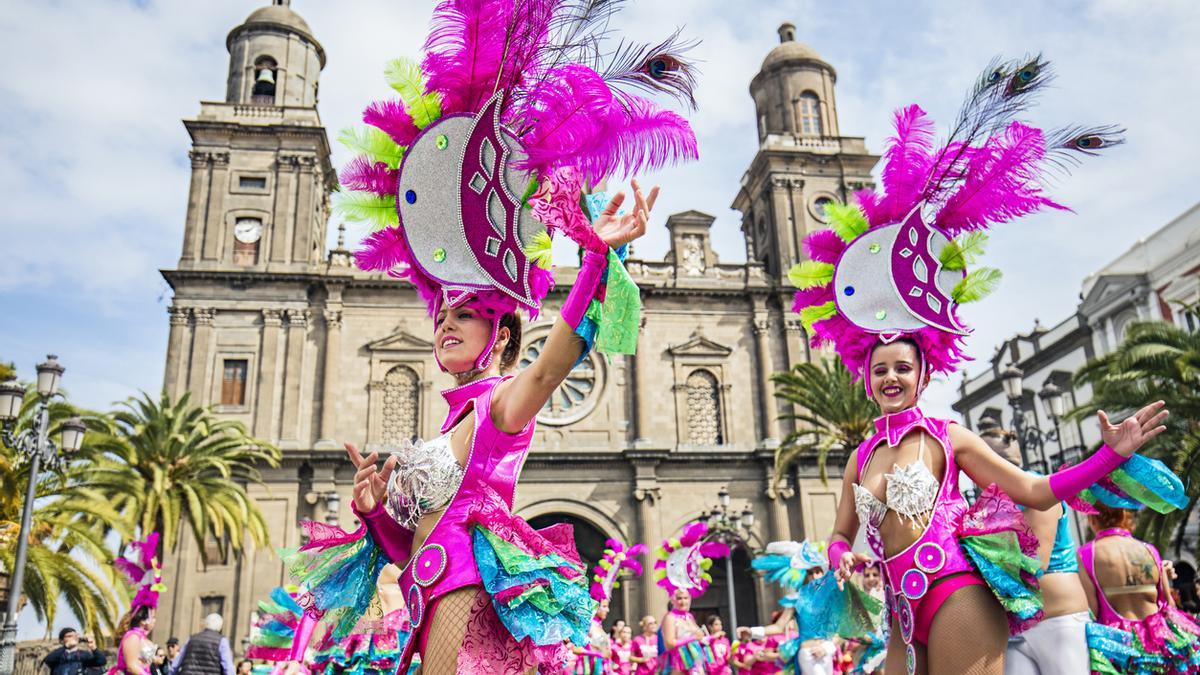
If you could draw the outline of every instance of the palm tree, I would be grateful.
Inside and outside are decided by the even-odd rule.
[[[193,405],[187,393],[174,402],[165,392],[156,400],[147,394],[121,402],[121,408],[111,414],[112,423],[94,445],[96,466],[90,477],[92,485],[110,496],[116,508],[137,520],[140,535],[161,531],[163,551],[175,550],[185,521],[204,562],[208,562],[205,543],[215,539],[222,556],[241,551],[248,536],[257,546],[269,546],[269,538],[263,514],[246,490],[246,483],[261,483],[259,465],[278,466],[282,455],[276,447],[252,437],[240,422],[218,419],[210,409]]]
[[[1069,414],[1074,419],[1089,417],[1102,409],[1115,417],[1131,413],[1149,401],[1164,400],[1171,414],[1166,424],[1168,429],[1142,452],[1161,459],[1177,473],[1185,484],[1190,501],[1188,509],[1163,516],[1147,509],[1139,521],[1139,534],[1161,545],[1175,536],[1176,555],[1181,551],[1183,529],[1200,493],[1200,332],[1189,332],[1166,322],[1150,321],[1131,324],[1121,345],[1114,351],[1085,365],[1075,375],[1075,385],[1089,384],[1093,391],[1092,399]],[[1196,305],[1181,310],[1200,318]]]
[[[785,438],[776,452],[774,483],[778,482],[787,469],[803,454],[816,452],[822,480],[827,480],[826,461],[829,451],[836,447],[855,449],[872,433],[874,418],[879,414],[875,404],[866,397],[861,384],[856,383],[852,374],[837,360],[824,359],[816,363],[799,363],[791,371],[772,374],[772,379],[776,386],[775,396],[799,408],[802,412],[781,417],[796,420],[799,428]]]
[[[120,596],[111,564],[111,554],[105,546],[104,533],[108,528],[124,536],[133,533],[130,525],[111,505],[106,496],[88,484],[90,472],[87,463],[72,457],[61,474],[42,468],[37,479],[31,525],[28,536],[28,554],[21,592],[49,633],[62,601],[86,625],[99,627],[110,634],[116,626]],[[6,579],[11,579],[20,533],[20,520],[30,473],[30,463],[14,449],[0,442],[0,566]],[[91,426],[98,424],[96,417],[60,401],[50,403],[50,436],[58,436],[62,422],[73,416],[83,414]],[[36,390],[30,386],[14,429],[18,432],[31,428],[38,401]],[[85,450],[94,436],[88,434],[83,441]]]

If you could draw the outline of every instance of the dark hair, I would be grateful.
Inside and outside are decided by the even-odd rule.
[[[166,641],[166,646],[169,647],[178,646],[180,642],[177,637],[171,637]]]
[[[118,640],[126,634],[130,629],[140,626],[149,619],[151,609],[145,605],[134,608],[124,615],[118,625],[116,633]]]
[[[250,664],[253,668],[253,662],[248,659],[244,659],[238,663],[236,669],[235,667],[235,671],[240,670],[241,666],[244,664]]]
[[[522,323],[520,317],[515,313],[510,312],[501,316],[497,325],[501,328],[508,328],[510,335],[500,357],[500,372],[507,372],[516,366],[522,345]]]
[[[1171,582],[1172,588],[1178,592],[1180,608],[1187,612],[1194,614],[1200,611],[1200,596],[1197,592],[1196,585],[1196,572],[1194,567],[1186,561],[1177,561],[1174,566],[1178,577]]]
[[[1096,502],[1095,507],[1099,513],[1090,516],[1092,528],[1098,531],[1114,528],[1132,529],[1135,521],[1133,510],[1109,506],[1101,502]]]
[[[60,642],[64,640],[67,635],[78,632],[75,628],[71,627],[65,627],[61,629],[58,635],[58,639]]]
[[[711,630],[713,625],[717,622],[721,620],[720,616],[717,614],[711,614],[706,618],[705,622],[705,626]]]

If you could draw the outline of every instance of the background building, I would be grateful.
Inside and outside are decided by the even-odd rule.
[[[1192,316],[1178,312],[1179,305],[1200,302],[1200,204],[1196,205],[1141,241],[1083,281],[1079,304],[1074,314],[1048,329],[1036,322],[1029,334],[1017,334],[996,348],[990,368],[961,382],[959,399],[953,406],[971,428],[978,429],[981,420],[990,417],[1011,430],[1014,426],[1014,408],[1002,382],[1005,371],[1011,364],[1023,372],[1019,402],[1023,424],[1058,433],[1058,440],[1045,443],[1044,457],[1030,448],[1031,460],[1056,468],[1065,461],[1077,461],[1080,452],[1100,444],[1099,430],[1094,422],[1057,422],[1040,395],[1050,382],[1062,392],[1067,411],[1091,400],[1091,386],[1073,384],[1073,374],[1088,361],[1103,356],[1120,344],[1131,321],[1165,320],[1191,331],[1200,330]],[[1188,551],[1195,551],[1196,527],[1190,527]],[[1077,534],[1083,535],[1085,526],[1077,523]]]
[[[451,383],[433,361],[430,323],[412,288],[389,278],[355,270],[342,236],[333,250],[325,251],[330,194],[337,182],[317,108],[318,79],[326,55],[310,28],[283,0],[254,12],[228,35],[230,66],[225,101],[202,102],[199,116],[184,121],[193,142],[193,171],[180,261],[162,273],[173,289],[165,386],[173,396],[184,392],[284,449],[283,466],[264,473],[265,486],[249,486],[264,511],[274,546],[297,546],[302,518],[352,523],[349,500],[353,472],[340,443],[371,445],[433,435],[446,409],[438,392]],[[828,534],[832,525],[838,492],[820,481],[815,463],[803,464],[782,485],[771,484],[774,449],[791,428],[773,397],[769,375],[810,357],[799,322],[791,317],[786,270],[801,257],[800,240],[823,222],[823,206],[871,183],[870,170],[878,158],[867,151],[863,138],[841,136],[837,118],[834,68],[795,38],[795,27],[787,23],[750,86],[759,118],[759,151],[735,192],[733,207],[742,213],[747,263],[722,263],[709,245],[713,216],[691,210],[667,217],[671,248],[663,260],[631,259],[627,267],[643,291],[644,319],[637,356],[608,359],[594,352],[574,371],[544,410],[516,500],[516,511],[536,525],[573,522],[582,555],[594,562],[608,537],[655,545],[714,504],[719,489],[727,485],[735,511],[749,506],[757,516],[752,529],[760,541]],[[286,577],[277,555],[261,549],[223,560],[213,541],[205,565],[194,542],[186,539],[165,562],[171,584],[160,609],[159,635],[189,635],[208,612],[222,612],[234,641],[246,636],[254,604]],[[735,556],[739,620],[760,621],[774,606],[774,593],[748,571],[747,554]],[[667,598],[647,577],[621,585],[611,617],[664,612]],[[541,319],[525,327],[525,362],[538,355],[565,291],[551,293]],[[695,606],[727,614],[725,574],[715,568],[716,584]],[[559,289],[569,288],[575,269],[558,269]]]

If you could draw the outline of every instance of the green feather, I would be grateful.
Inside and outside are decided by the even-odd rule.
[[[800,319],[806,331],[811,334],[812,330],[812,324],[817,321],[827,319],[835,315],[837,311],[836,302],[830,301],[821,305],[805,307],[800,310]]]
[[[825,205],[824,212],[830,226],[838,237],[848,243],[864,233],[869,229],[869,224],[861,210],[855,205],[830,202]]]
[[[988,240],[987,233],[975,231],[966,233],[960,238],[950,240],[939,254],[939,260],[944,270],[959,271],[964,270],[975,262],[976,258],[983,254]]]
[[[398,169],[404,156],[405,148],[399,145],[386,133],[374,127],[352,127],[341,130],[337,140],[344,146],[353,152],[365,155],[371,162],[382,162],[392,169]]]
[[[535,234],[531,242],[524,250],[525,254],[534,264],[543,269],[550,269],[552,256],[552,241],[548,233],[543,231]]]
[[[993,268],[980,268],[973,271],[955,285],[951,293],[951,297],[955,302],[960,304],[977,301],[985,297],[995,290],[1002,276],[1001,270]]]
[[[789,280],[796,288],[805,289],[830,283],[833,278],[834,268],[832,264],[810,260],[801,262],[791,268],[788,273]]]
[[[368,193],[358,192],[339,192],[334,194],[334,210],[349,220],[369,223],[376,230],[388,227],[393,227],[399,225],[399,219],[396,207],[396,200],[394,196],[380,196]]]
[[[389,85],[399,93],[406,110],[418,129],[422,129],[441,117],[440,96],[436,93],[426,93],[424,77],[416,61],[406,58],[399,58],[389,62],[385,67],[384,76]]]

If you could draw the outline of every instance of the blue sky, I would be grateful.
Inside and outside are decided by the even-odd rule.
[[[701,141],[701,162],[647,178],[664,187],[648,236],[638,247],[640,257],[659,258],[667,251],[666,215],[693,208],[715,215],[714,246],[724,262],[744,259],[738,215],[728,207],[756,147],[753,106],[746,89],[785,20],[836,69],[840,128],[844,134],[865,136],[872,151],[882,150],[894,108],[917,101],[943,124],[953,117],[965,88],[992,56],[1042,52],[1055,63],[1060,77],[1031,117],[1042,124],[1117,122],[1128,127],[1128,144],[1078,170],[1054,192],[1076,212],[1039,215],[995,229],[986,263],[1004,269],[1005,279],[996,295],[965,312],[975,331],[968,348],[983,363],[1002,339],[1031,327],[1035,317],[1050,326],[1073,311],[1083,278],[1200,199],[1195,121],[1200,105],[1200,5],[1189,0],[1102,0],[1094,2],[878,2],[635,0],[613,26],[634,38],[655,39],[677,24],[704,41],[694,54],[702,61],[698,111],[691,118]],[[200,100],[221,100],[228,64],[224,36],[261,3],[254,0],[187,2],[91,0],[15,0],[0,16],[0,173],[0,358],[15,361],[23,378],[51,350],[67,368],[63,383],[77,403],[102,409],[135,392],[161,387],[170,292],[157,270],[177,262],[186,202],[189,139],[179,119],[197,114]],[[387,58],[418,53],[433,0],[293,0],[329,56],[321,81],[320,113],[330,133],[355,122],[363,105],[387,94],[380,72]],[[944,384],[930,388],[931,409],[947,415],[953,387]],[[338,147],[335,165],[348,158]]]

